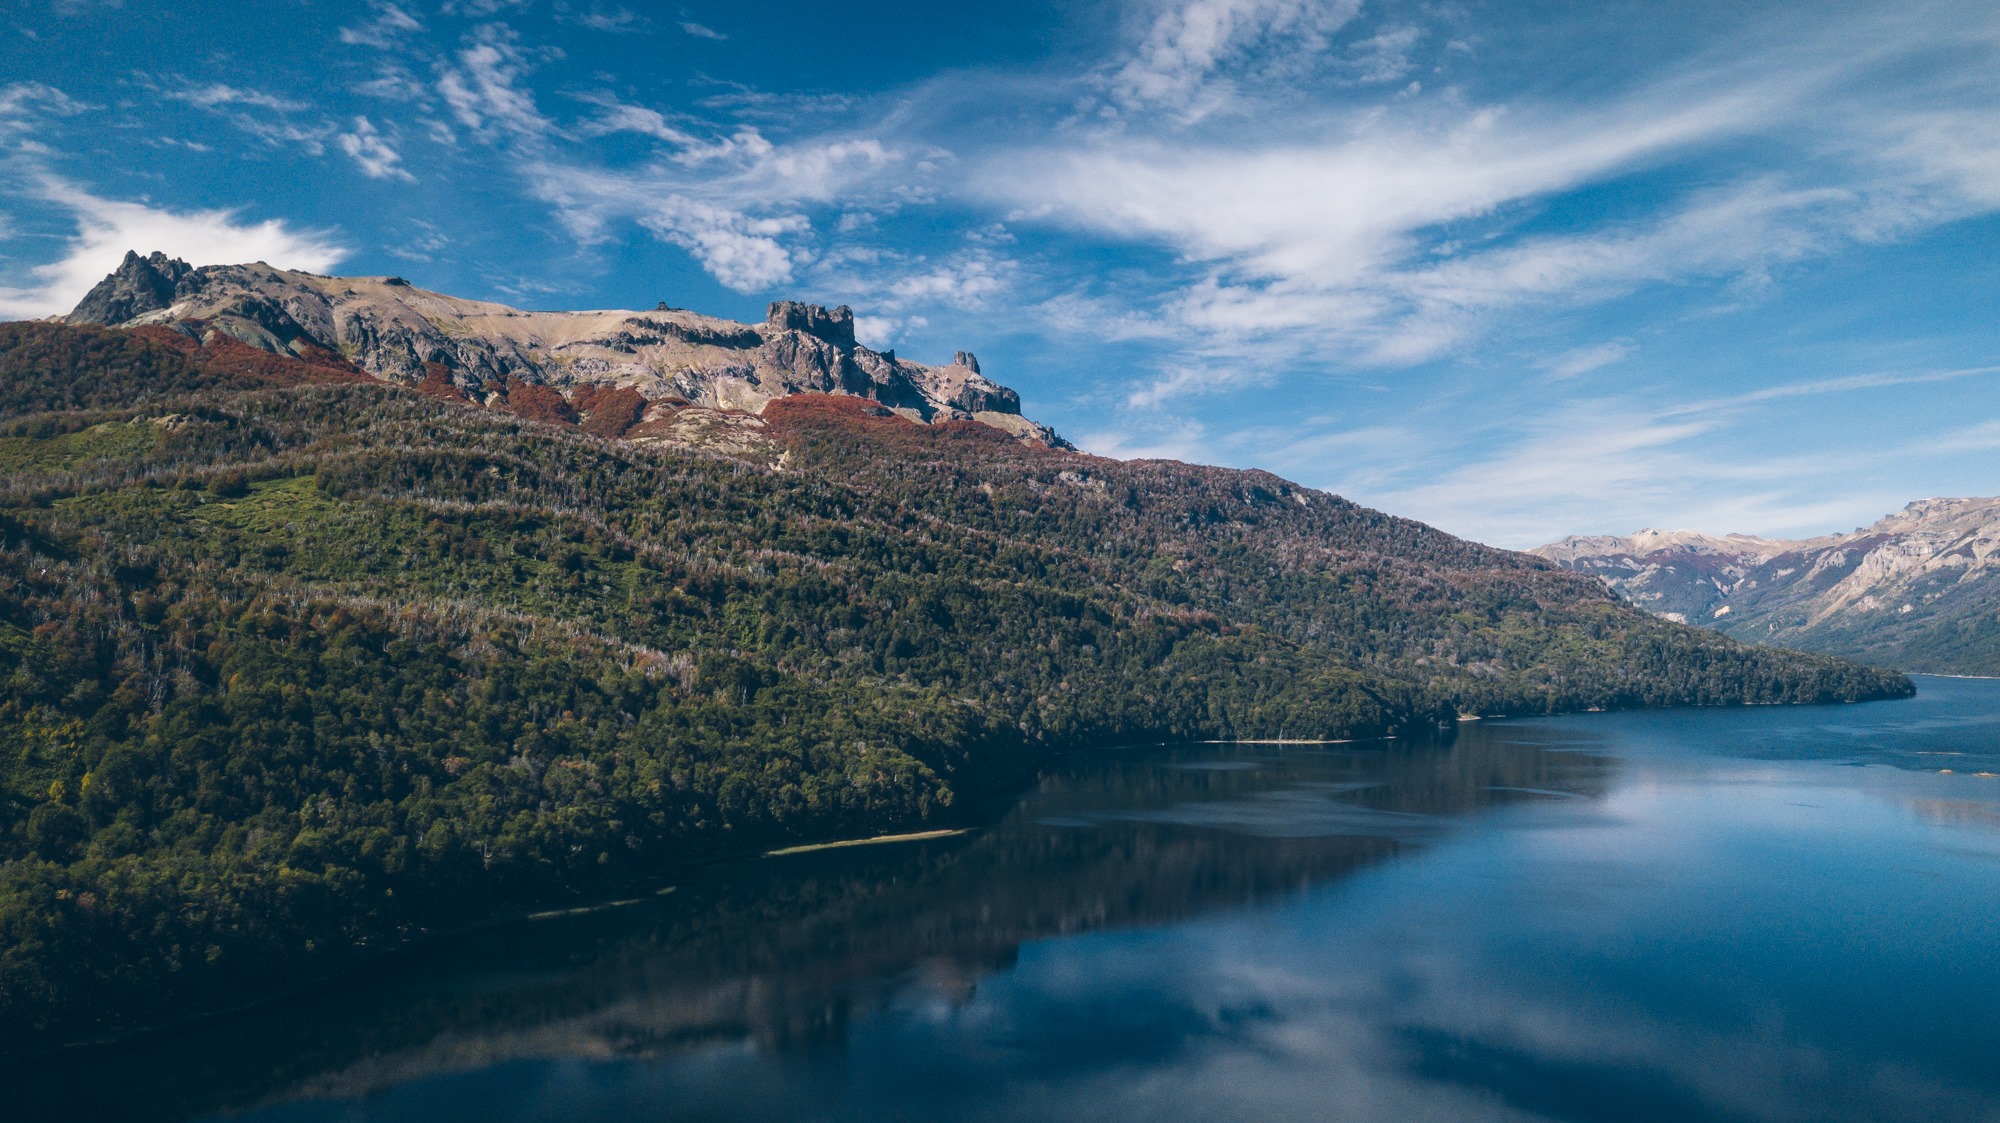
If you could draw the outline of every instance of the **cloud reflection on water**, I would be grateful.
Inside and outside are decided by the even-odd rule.
[[[1883,707],[1616,715],[1472,727],[1451,744],[1270,748],[1188,747],[1078,756],[992,828],[967,838],[733,866],[650,906],[495,933],[375,985],[124,1054],[125,1087],[82,1090],[160,1120],[262,1101],[253,1120],[971,1119],[1738,1120],[1984,1120],[2000,1119],[2000,1084],[1987,1051],[2000,1025],[2000,883],[2000,783],[1901,765],[1934,751],[1992,753],[1982,715],[2000,711],[2000,684],[1927,684],[1922,699]]]

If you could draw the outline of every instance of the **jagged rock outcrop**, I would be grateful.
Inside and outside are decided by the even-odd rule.
[[[1018,394],[985,378],[971,354],[960,351],[949,366],[932,367],[858,344],[851,308],[773,301],[761,326],[700,315],[661,302],[651,311],[534,312],[427,291],[400,277],[330,277],[258,264],[193,267],[158,253],[143,258],[134,252],[84,298],[67,321],[117,326],[176,325],[196,338],[224,336],[269,352],[296,356],[334,352],[379,378],[455,392],[469,401],[491,404],[519,394],[522,385],[548,386],[568,400],[584,390],[630,389],[648,402],[641,419],[666,426],[672,412],[690,409],[760,413],[769,401],[799,393],[851,394],[875,400],[915,422],[977,421],[1034,444],[1068,447],[1050,428],[1021,416]]]
[[[1592,573],[1639,606],[1674,620],[1712,627],[1740,639],[1852,656],[1905,669],[1960,674],[2000,674],[2000,498],[1923,499],[1871,526],[1846,534],[1790,541],[1740,535],[1712,536],[1686,531],[1643,530],[1631,536],[1575,536],[1531,551],[1569,569]]]
[[[175,302],[178,290],[195,272],[187,263],[156,252],[144,258],[129,249],[120,267],[96,286],[67,318],[72,323],[120,324],[145,314],[165,309]],[[189,285],[189,291],[199,287],[197,282]]]
[[[770,304],[767,311],[766,327],[773,332],[797,331],[819,338],[836,347],[851,349],[857,345],[852,310],[845,305],[829,310],[820,306],[791,301],[777,301]]]

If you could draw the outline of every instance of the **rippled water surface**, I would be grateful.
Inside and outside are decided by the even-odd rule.
[[[1312,1119],[1317,1120],[2000,1120],[2000,683],[1924,678],[1917,700],[1846,707],[1620,714],[1470,725],[1449,743],[1263,747],[1187,746],[1077,754],[989,827],[957,838],[787,856],[721,868],[644,904],[496,930],[437,949],[387,976],[188,1033],[63,1060],[21,1078],[21,1102],[68,1116],[176,1120],[231,1113],[259,1121]]]

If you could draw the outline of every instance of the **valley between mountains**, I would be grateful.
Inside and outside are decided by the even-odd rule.
[[[440,296],[393,278],[330,278],[253,266],[205,267],[133,254],[67,320],[0,326],[0,1048],[102,1037],[282,991],[489,917],[657,885],[696,864],[801,842],[970,823],[1062,749],[1158,740],[1446,736],[1462,717],[1655,706],[1858,701],[1910,694],[1903,674],[1826,655],[1754,645],[1639,610],[1595,579],[1542,558],[1483,546],[1260,472],[1092,457],[1071,449],[965,354],[934,367],[858,346],[846,310],[779,302],[758,326],[673,310],[539,314]]]

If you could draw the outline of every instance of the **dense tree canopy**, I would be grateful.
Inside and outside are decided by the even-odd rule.
[[[855,399],[784,399],[767,410],[756,449],[729,457],[604,438],[362,380],[333,357],[306,362],[202,347],[168,334],[8,324],[0,327],[0,1030],[11,1048],[160,1020],[271,990],[501,909],[603,892],[712,858],[790,841],[900,829],[964,816],[966,800],[1009,789],[1055,749],[1145,739],[1378,736],[1488,714],[1660,705],[1850,700],[1908,692],[1901,676],[1816,656],[1748,647],[1622,607],[1592,581],[1256,473],[1035,450],[973,423],[920,427]]]

